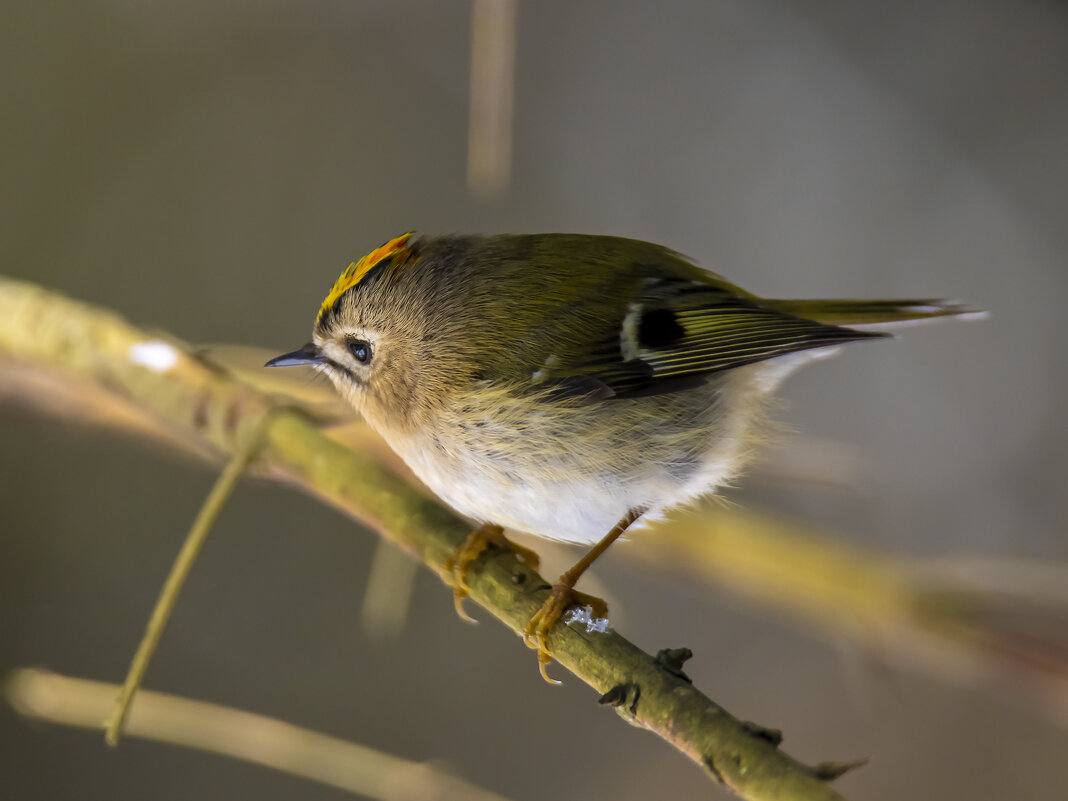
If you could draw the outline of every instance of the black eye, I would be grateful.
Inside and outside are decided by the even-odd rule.
[[[362,364],[366,364],[370,362],[371,358],[371,348],[369,343],[363,340],[351,340],[348,345],[349,351],[356,360]]]

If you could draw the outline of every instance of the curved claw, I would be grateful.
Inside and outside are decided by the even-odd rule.
[[[472,617],[466,612],[463,602],[468,595],[468,591],[466,587],[454,586],[454,604],[456,612],[459,618],[466,623],[473,624],[478,624],[480,621]]]
[[[576,603],[583,606],[589,606],[594,617],[607,617],[607,606],[602,599],[574,590],[566,573],[559,582],[553,585],[550,595],[529,622],[524,634],[524,642],[529,648],[537,650],[540,671],[543,678],[550,684],[560,684],[560,681],[552,679],[547,673],[546,667],[552,660],[552,653],[548,646],[549,632],[569,606]]]
[[[542,678],[548,683],[552,685],[561,685],[562,681],[551,678],[547,672],[547,666],[552,662],[552,658],[550,654],[539,650],[538,654],[539,670]]]
[[[454,594],[454,604],[457,614],[464,622],[475,624],[479,622],[464,610],[463,599],[468,596],[469,588],[466,583],[466,577],[470,564],[480,557],[491,545],[500,548],[512,550],[518,558],[537,570],[540,559],[535,552],[511,542],[504,536],[503,529],[497,524],[485,523],[469,535],[463,544],[459,546],[446,562],[440,575],[444,583],[452,587]]]
[[[551,614],[551,609],[547,612],[546,608],[552,603],[552,596],[544,606],[531,619],[524,634],[524,642],[528,647],[537,651],[537,657],[539,665],[539,671],[543,679],[549,684],[560,685],[561,681],[551,678],[547,671],[547,667],[552,661],[552,653],[548,648],[547,640],[548,630],[554,620],[548,626],[542,627],[547,614]]]

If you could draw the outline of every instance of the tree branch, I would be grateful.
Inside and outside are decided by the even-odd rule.
[[[140,331],[113,313],[78,303],[31,284],[0,278],[0,354],[103,388],[165,422],[179,438],[205,442],[224,455],[245,449],[257,437],[263,437],[255,470],[298,486],[368,525],[440,574],[449,555],[469,534],[470,525],[416,489],[373,457],[348,449],[325,436],[309,417],[196,357],[190,349],[171,337]],[[614,631],[586,633],[580,626],[556,625],[549,640],[556,661],[602,695],[601,702],[612,705],[629,722],[655,733],[745,799],[841,800],[826,783],[848,766],[806,766],[778,749],[778,734],[740,721],[693,687],[681,671],[682,651],[648,655]],[[509,552],[496,550],[473,564],[468,576],[472,599],[519,635],[547,595],[550,584]]]

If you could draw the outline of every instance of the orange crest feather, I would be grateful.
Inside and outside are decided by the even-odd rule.
[[[382,246],[372,251],[357,262],[351,263],[338,279],[321,305],[318,320],[333,307],[336,301],[346,292],[360,283],[374,267],[385,259],[407,250],[407,242],[414,233],[409,232],[391,240]]]

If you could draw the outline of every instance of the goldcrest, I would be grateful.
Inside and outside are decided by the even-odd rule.
[[[632,523],[696,499],[734,477],[750,458],[760,434],[765,399],[789,372],[842,344],[888,336],[865,327],[975,313],[957,302],[938,300],[786,300],[759,298],[662,246],[624,238],[565,234],[431,237],[402,234],[349,266],[333,286],[316,315],[312,343],[271,361],[270,366],[309,365],[322,372],[431,490],[462,515],[484,524],[457,555],[456,597],[464,593],[463,572],[488,541],[504,543],[499,526],[570,543],[598,545],[560,580],[527,633],[543,667],[549,658],[548,631],[564,608],[575,600],[574,583],[593,560]]]

